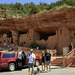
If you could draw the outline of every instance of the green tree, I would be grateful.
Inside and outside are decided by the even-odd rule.
[[[39,12],[40,11],[38,7],[36,6],[32,6],[30,13],[29,11],[30,15],[32,14],[35,14]]]
[[[2,15],[0,13],[0,18],[2,18]]]

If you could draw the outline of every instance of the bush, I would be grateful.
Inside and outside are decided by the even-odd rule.
[[[35,42],[31,43],[29,47],[32,48],[40,47],[38,48],[40,49],[46,49],[48,48],[44,46],[37,43],[33,43]]]
[[[14,50],[13,49],[13,47],[10,47],[10,51]]]
[[[2,18],[2,15],[0,13],[0,18]]]
[[[22,47],[22,43],[21,44],[20,42],[19,47]]]
[[[30,13],[29,11],[30,15],[32,14],[35,14],[41,11],[39,9],[37,6],[32,6]]]
[[[41,49],[47,49],[47,47],[43,46],[42,45]]]

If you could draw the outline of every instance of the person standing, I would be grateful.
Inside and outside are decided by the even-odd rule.
[[[22,51],[22,66],[24,66],[26,61],[26,57],[24,51]]]
[[[41,56],[42,60],[42,72],[43,70],[43,66],[44,68],[44,72],[45,70],[45,52],[43,51]]]
[[[32,75],[34,75],[34,71],[35,59],[35,54],[33,53],[33,49],[30,49],[30,54],[28,56],[29,62],[28,60],[29,71],[29,75],[31,74],[30,68],[31,69],[32,67]]]
[[[50,62],[51,58],[51,53],[49,53],[49,50],[47,50],[45,55],[46,63],[47,73],[48,71],[48,66],[50,71],[51,71],[51,60]]]
[[[69,47],[69,51],[72,51],[73,47],[72,43],[70,43]]]
[[[6,41],[4,44],[4,48],[6,49]]]
[[[37,47],[36,50],[39,50],[39,47]]]

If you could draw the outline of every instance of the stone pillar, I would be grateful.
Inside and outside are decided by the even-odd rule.
[[[12,31],[12,34],[13,42],[16,46],[17,45],[19,41],[19,33],[16,31]]]
[[[38,32],[33,29],[29,29],[28,37],[30,38],[28,38],[29,44],[29,45],[34,42],[36,42],[36,40],[40,40],[40,33]]]
[[[28,45],[29,45],[33,42],[34,42],[33,36],[34,34],[34,30],[33,29],[29,29],[28,36],[29,37],[28,40]]]

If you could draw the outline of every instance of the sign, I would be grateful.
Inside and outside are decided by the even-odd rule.
[[[67,55],[68,54],[68,50],[67,47],[63,47],[63,55]]]

